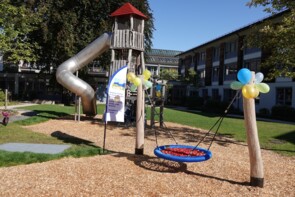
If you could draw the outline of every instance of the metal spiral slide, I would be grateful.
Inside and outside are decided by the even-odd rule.
[[[64,87],[70,91],[81,97],[83,110],[83,113],[89,116],[95,116],[97,112],[96,111],[96,99],[95,92],[91,86],[87,83],[74,75],[74,73],[85,66],[104,52],[110,48],[111,40],[111,34],[105,33],[91,43],[85,48],[77,54],[64,62],[58,66],[56,73],[56,78],[58,82]]]

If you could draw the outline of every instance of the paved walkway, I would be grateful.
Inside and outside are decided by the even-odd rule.
[[[70,147],[71,147],[71,145],[53,144],[42,144],[24,143],[7,143],[3,144],[0,144],[0,150],[3,150],[11,152],[30,152],[34,153],[51,154],[57,154],[62,152]]]
[[[28,110],[18,109],[16,108],[30,106],[34,105],[38,105],[38,104],[27,102],[23,102],[25,103],[20,103],[16,105],[7,106],[6,110],[13,110],[18,112],[17,114],[9,117],[9,122],[12,122],[26,119],[32,116],[36,115],[37,114],[33,111]],[[5,108],[5,106],[0,106],[0,110],[4,110]]]
[[[38,104],[30,102],[23,102],[16,105],[13,105],[7,106],[7,109],[14,109],[19,107],[23,107],[35,105],[39,105]],[[2,110],[5,109],[5,106],[0,106],[1,111]]]

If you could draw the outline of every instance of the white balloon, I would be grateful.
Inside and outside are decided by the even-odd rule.
[[[255,81],[256,85],[257,83],[261,83],[263,81],[264,77],[263,73],[259,72],[255,74]]]

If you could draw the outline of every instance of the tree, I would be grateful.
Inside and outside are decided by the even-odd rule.
[[[31,39],[29,35],[35,30],[36,30],[37,26],[40,21],[40,16],[35,12],[30,12],[24,4],[11,3],[13,2],[9,0],[2,0],[0,3],[0,50],[4,55],[4,63],[8,61],[9,62],[16,64],[19,60],[23,60],[29,62],[35,61],[39,58],[36,52],[39,47],[39,44]]]
[[[26,39],[26,43],[32,45],[33,43],[38,44],[34,53],[38,65],[44,66],[48,69],[51,67],[55,68],[63,62],[80,51],[104,32],[111,32],[113,23],[112,18],[110,18],[110,14],[128,1],[126,0],[114,0],[110,1],[106,0],[28,0],[24,1],[14,0],[4,0],[10,5],[16,7],[21,7],[25,13],[32,13],[32,17],[41,19],[29,32],[24,32]],[[149,17],[145,27],[145,42],[148,48],[151,46],[152,33],[154,29],[153,22],[153,17],[147,0],[138,1],[136,0],[132,0],[131,3]],[[107,67],[110,63],[110,53],[104,53],[98,59],[101,65]],[[20,23],[24,22],[24,17],[16,16]],[[9,16],[9,20],[13,20],[14,17]],[[14,52],[8,55],[13,56]]]
[[[195,68],[191,68],[189,69],[188,70],[188,74],[185,78],[184,81],[186,81],[186,82],[191,84],[197,87],[198,87],[199,83],[199,78],[197,72],[193,69]]]
[[[255,33],[250,35],[247,39],[248,45],[258,47],[269,50],[270,54],[265,61],[261,63],[261,68],[269,71],[267,75],[267,79],[273,79],[282,76],[295,78],[295,58],[294,54],[295,48],[295,0],[251,0],[248,4],[248,6],[257,6],[261,5],[265,7],[265,11],[273,14],[284,11],[283,20],[278,24],[271,23],[271,21],[266,21],[261,29],[261,26],[257,27]]]
[[[112,30],[113,21],[110,14],[124,4],[127,1],[119,0],[108,1],[79,0],[43,0],[35,1],[35,7],[45,7],[47,8],[45,16],[39,30],[36,32],[35,37],[41,45],[40,56],[41,57],[40,62],[55,67],[67,59],[71,57],[84,48],[91,42],[105,32],[111,32]],[[152,19],[149,6],[146,0],[142,1],[133,0],[131,3],[145,14]],[[153,27],[153,22],[150,20],[146,26],[146,44],[151,45],[151,39]],[[98,59],[100,63],[106,67],[110,65],[110,53],[106,53],[99,57]]]
[[[160,73],[160,79],[167,80],[174,80],[178,79],[178,71],[173,69],[162,69]]]

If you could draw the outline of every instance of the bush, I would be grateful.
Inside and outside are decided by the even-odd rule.
[[[0,102],[4,102],[5,100],[5,92],[0,89]]]
[[[270,110],[266,108],[261,108],[259,111],[259,115],[264,116],[270,116]]]
[[[204,103],[204,99],[200,97],[187,97],[186,100],[185,105],[190,109],[202,109]]]
[[[272,117],[277,119],[291,121],[295,121],[295,108],[290,107],[292,106],[281,105],[277,105],[273,107],[272,106],[271,113]]]
[[[229,104],[228,102],[223,102],[215,100],[207,100],[204,106],[204,107],[203,111],[205,112],[222,113],[225,111]]]

